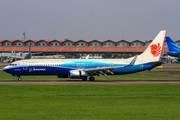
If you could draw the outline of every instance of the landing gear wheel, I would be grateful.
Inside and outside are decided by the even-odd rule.
[[[21,81],[21,78],[19,76],[18,81]]]
[[[82,78],[82,81],[87,81],[87,78]]]
[[[90,77],[89,79],[90,81],[94,81],[96,79],[94,77]]]

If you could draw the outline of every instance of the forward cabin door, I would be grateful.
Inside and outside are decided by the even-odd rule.
[[[23,63],[23,70],[27,70],[27,62],[25,60]]]
[[[144,62],[140,61],[140,68],[142,71],[143,67],[143,63]]]

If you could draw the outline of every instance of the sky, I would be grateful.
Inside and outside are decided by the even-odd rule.
[[[139,40],[143,41],[150,40],[154,39],[160,30],[167,30],[167,36],[169,36],[174,40],[180,40],[180,14],[179,16],[180,8],[180,0],[0,0],[0,40],[9,39],[23,39],[23,32],[25,31],[26,35],[26,39],[35,39],[39,40],[43,39],[47,39],[51,40],[58,39],[64,40],[65,38],[72,39],[77,41],[83,39],[90,41],[97,39],[103,41],[110,39],[118,41],[123,39],[129,41]]]

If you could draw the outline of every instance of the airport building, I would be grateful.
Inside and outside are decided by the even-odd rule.
[[[0,40],[0,56],[5,53],[9,54],[13,53],[17,54],[21,52],[28,52],[29,50],[29,46],[31,43],[31,52],[42,52],[36,55],[37,56],[42,56],[49,55],[47,56],[56,55],[60,55],[63,59],[66,54],[69,54],[74,55],[78,54],[83,57],[90,55],[90,58],[102,58],[102,55],[108,52],[115,54],[121,55],[125,54],[134,55],[142,53],[146,48],[152,41],[153,40],[149,40],[145,42],[139,40],[135,40],[131,42],[130,42],[126,40],[114,41],[110,39],[108,40],[103,41],[95,39],[95,40],[90,41],[83,39],[76,41],[71,39],[59,40],[60,39],[48,40],[44,39],[40,40],[35,40],[31,39],[27,40],[10,40],[6,39],[8,40]],[[163,52],[167,52],[168,50],[166,42],[165,41]],[[180,40],[175,41],[175,42],[179,47],[180,45]]]

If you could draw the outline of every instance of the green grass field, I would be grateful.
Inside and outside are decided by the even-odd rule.
[[[161,72],[149,71],[145,71],[141,73],[143,73],[156,74],[161,75],[165,75],[176,76],[180,76],[180,72]]]
[[[126,74],[128,75],[116,75],[100,76],[95,76],[95,79],[98,80],[180,80],[177,78],[173,78],[159,77],[149,76],[145,76],[130,74]],[[57,76],[21,76],[22,80],[73,80],[75,79],[63,78],[57,78]],[[17,77],[14,77],[10,74],[4,72],[0,72],[0,80],[17,80]],[[78,79],[76,80],[80,80],[82,79]],[[179,74],[178,72],[177,74]]]
[[[0,119],[5,120],[133,120],[176,120],[180,119],[180,85],[53,85],[55,86],[47,85],[48,86],[40,85],[35,85],[33,86],[0,86]]]

